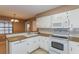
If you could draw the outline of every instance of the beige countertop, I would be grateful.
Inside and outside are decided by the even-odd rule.
[[[49,34],[37,34],[39,35],[35,35],[27,37],[23,35],[16,36],[7,38],[8,41],[11,42],[12,42],[25,39],[34,37],[38,36],[42,36],[49,37]]]
[[[8,41],[11,42],[17,41],[20,40],[28,38],[22,35],[19,36],[16,36],[7,38]]]
[[[43,36],[48,37],[51,35],[49,34],[40,33],[39,36]]]
[[[70,41],[79,42],[79,37],[70,37]]]
[[[10,42],[12,42],[25,39],[37,36],[42,36],[49,37],[51,35],[49,34],[39,33],[38,35],[34,35],[34,36],[27,37],[23,35],[16,36],[14,37],[10,37],[6,39]],[[70,41],[79,42],[79,37],[76,37],[70,36]]]
[[[70,36],[70,40],[69,38],[70,41],[79,42],[79,36],[78,35],[76,36]],[[47,36],[45,37],[52,35],[50,34],[45,34],[41,33],[40,35],[43,36]]]
[[[32,36],[28,37],[27,37],[23,35],[18,35],[20,36],[16,36],[7,38],[8,41],[11,42],[17,41],[29,38],[39,36],[37,35]]]

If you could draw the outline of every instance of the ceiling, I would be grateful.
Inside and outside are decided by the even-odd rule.
[[[16,14],[16,18],[27,19],[34,16],[38,14],[46,11],[60,6],[61,5],[0,5],[0,15],[11,17],[13,17],[13,14]]]

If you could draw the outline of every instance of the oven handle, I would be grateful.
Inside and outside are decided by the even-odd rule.
[[[68,39],[68,37],[59,36],[53,35],[51,36],[54,37],[59,38]]]

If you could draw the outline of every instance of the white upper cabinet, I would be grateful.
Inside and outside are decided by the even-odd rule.
[[[77,10],[68,11],[68,17],[70,21],[70,26],[74,28],[79,28],[79,9],[75,9]]]
[[[51,16],[46,16],[38,18],[37,17],[37,21],[36,21],[38,29],[39,28],[51,28]]]
[[[56,14],[49,16],[48,16],[37,18],[37,27],[40,28],[67,28],[71,27],[75,28],[79,28],[79,9],[74,9],[76,10],[72,10],[65,12]]]
[[[68,26],[69,22],[68,24],[67,12],[63,12],[65,13],[61,13],[53,15],[52,16],[52,28],[68,28]]]

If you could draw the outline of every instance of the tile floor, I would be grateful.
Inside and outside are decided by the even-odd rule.
[[[44,50],[39,48],[39,49],[36,50],[31,53],[32,54],[48,54],[48,52]]]

